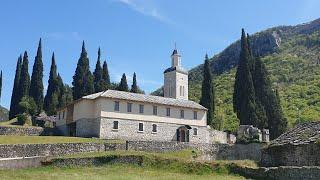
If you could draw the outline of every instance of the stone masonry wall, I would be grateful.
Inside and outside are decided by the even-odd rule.
[[[307,166],[301,167],[291,166],[273,167],[267,168],[263,167],[259,168],[239,167],[236,166],[231,168],[231,172],[247,177],[245,178],[260,179],[265,179],[286,180],[301,180],[305,179],[312,180],[318,180],[320,177],[320,167],[314,166]]]
[[[175,142],[143,141],[127,141],[126,144],[103,143],[75,143],[53,144],[22,144],[4,145],[0,145],[0,158],[36,157],[37,156],[41,157],[44,156],[57,156],[77,153],[86,152],[94,152],[116,150],[133,150],[137,151],[158,152],[162,152],[179,151],[185,149],[193,149],[201,151],[199,159],[206,160],[240,160],[249,159],[257,161],[260,161],[260,157],[262,145],[260,144],[239,145],[239,144],[232,145],[222,144],[203,144],[181,143]]]
[[[94,152],[112,150],[125,150],[127,145],[123,144],[113,144],[91,143],[64,143],[62,144],[20,144],[4,145],[0,145],[0,158],[12,158],[23,157],[46,156],[56,156],[65,155],[84,152]]]
[[[27,136],[37,136],[43,133],[44,129],[40,127],[21,127],[17,126],[13,127],[7,126],[0,126],[0,135],[10,135]]]
[[[150,141],[167,141],[169,142],[177,140],[177,129],[183,125],[176,124],[162,123],[151,122],[131,120],[111,119],[102,118],[101,121],[100,138],[111,139],[119,139],[130,140],[135,141],[133,140]],[[189,130],[189,139],[191,143],[208,143],[209,141],[208,136],[209,138],[207,127],[195,126],[191,126],[192,129]],[[113,129],[113,124],[114,120],[119,122],[117,131]],[[143,132],[138,132],[139,123],[143,123],[144,128]],[[157,125],[157,132],[152,132],[152,127],[153,123]],[[194,128],[197,128],[198,135],[194,135]]]
[[[310,143],[312,144],[307,144],[293,145],[289,144],[280,146],[273,146],[263,149],[262,153],[261,166],[269,167],[280,166],[320,166],[320,145],[315,143]]]
[[[130,150],[140,151],[155,152],[160,152],[179,151],[185,149],[194,149],[198,150],[202,152],[201,157],[198,159],[205,160],[243,160],[248,159],[253,160],[259,162],[261,159],[261,151],[264,145],[264,144],[253,143],[248,145],[238,144],[228,145],[230,144],[195,144],[189,143],[167,142],[162,142],[156,141],[152,142],[144,141],[127,141],[127,149]]]

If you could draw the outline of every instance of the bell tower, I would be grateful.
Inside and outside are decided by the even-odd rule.
[[[182,68],[181,63],[181,57],[178,52],[176,46],[171,56],[171,67],[165,70],[164,73],[164,97],[168,97],[177,99],[181,99],[188,100],[188,72]]]

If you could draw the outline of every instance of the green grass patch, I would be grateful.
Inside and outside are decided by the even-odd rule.
[[[242,177],[237,175],[216,173],[205,174],[201,175],[193,174],[189,174],[177,172],[168,171],[165,169],[157,169],[151,168],[132,165],[126,165],[116,164],[114,165],[109,165],[98,167],[74,167],[58,168],[50,166],[46,167],[28,169],[10,170],[0,170],[0,177],[3,179],[29,179],[38,180],[61,179],[71,179],[75,180],[82,179],[106,179],[129,180],[147,180],[151,179],[160,180],[169,180],[173,179],[177,180],[203,180],[207,179],[218,180],[236,180],[245,179]]]
[[[125,143],[125,141],[119,140],[104,140],[93,138],[85,138],[73,137],[53,136],[0,136],[0,144],[48,144],[67,143],[85,143],[89,142],[100,143]]]
[[[255,162],[247,160],[237,161],[211,161],[206,162],[197,160],[194,155],[195,151],[188,149],[189,150],[175,151],[177,152],[155,153],[151,153],[136,151],[112,151],[106,152],[84,153],[69,155],[53,159],[53,166],[57,161],[59,167],[59,161],[63,160],[74,159],[89,158],[95,158],[95,162],[102,162],[97,166],[109,164],[109,162],[104,161],[107,159],[115,159],[119,157],[128,156],[138,156],[142,158],[142,162],[141,166],[145,168],[157,170],[159,169],[175,173],[195,174],[200,175],[213,174],[211,173],[222,174],[230,174],[230,166],[233,165],[249,167],[257,167],[257,164]],[[70,164],[70,166],[76,166],[78,165]]]
[[[0,122],[0,125],[11,125],[15,123],[17,123],[17,118],[12,119],[7,121],[4,121]]]
[[[113,155],[118,156],[138,155],[142,156],[151,157],[159,157],[169,159],[177,159],[190,160],[196,158],[195,155],[201,153],[198,151],[193,150],[189,149],[184,150],[171,152],[159,153],[155,153],[139,151],[129,151],[121,150],[115,151],[95,152],[82,153],[67,155],[60,158],[80,158],[97,157],[101,157]]]
[[[12,119],[8,121],[6,121],[0,122],[0,126],[9,127],[15,127],[26,128],[30,127],[35,128],[40,128],[42,127],[32,126],[31,126],[27,124],[23,125],[19,125],[17,118],[13,118],[15,119]]]

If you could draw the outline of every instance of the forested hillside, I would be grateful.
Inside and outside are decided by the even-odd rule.
[[[295,124],[298,119],[300,122],[320,120],[320,26],[320,20],[319,19],[310,23],[294,26],[283,26],[269,29],[265,31],[254,34],[251,39],[253,52],[256,56],[260,55],[268,68],[274,88],[278,89],[281,96],[281,102],[285,115],[288,119],[290,127]],[[238,40],[223,51],[212,58],[211,59],[212,70],[215,74],[215,78],[214,82],[216,90],[216,118],[220,118],[224,120],[224,129],[235,131],[238,125],[238,121],[232,109],[232,97],[235,71],[235,67],[238,61],[240,45]],[[198,102],[201,95],[202,65],[199,66],[189,71],[189,98]]]
[[[278,88],[281,98],[281,102],[284,113],[289,123],[289,127],[292,127],[296,122],[315,121],[320,120],[320,18],[309,23],[293,26],[280,26],[256,33],[251,36],[252,51],[255,56],[260,56],[267,66],[274,88]],[[223,51],[210,59],[211,63],[211,69],[215,76],[214,81],[216,97],[216,118],[222,119],[224,123],[223,129],[227,130],[236,131],[239,122],[233,111],[232,98],[236,66],[239,59],[240,47],[240,41],[238,40],[229,46]],[[189,71],[189,99],[199,102],[201,94],[202,70],[202,64]],[[158,95],[163,95],[162,87],[151,94]]]

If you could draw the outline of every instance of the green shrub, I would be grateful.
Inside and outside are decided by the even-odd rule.
[[[32,116],[36,115],[37,107],[37,106],[34,100],[32,100],[34,99],[28,96],[24,96],[26,97],[23,97],[21,101],[19,102],[19,106],[23,113],[24,113],[28,114]]]
[[[236,143],[239,144],[245,144],[256,143],[260,143],[259,139],[259,135],[257,135],[252,137],[246,136],[237,137]]]
[[[24,113],[25,114],[19,114],[17,117],[17,121],[19,125],[26,125],[31,126],[33,125],[32,120],[30,116]]]

